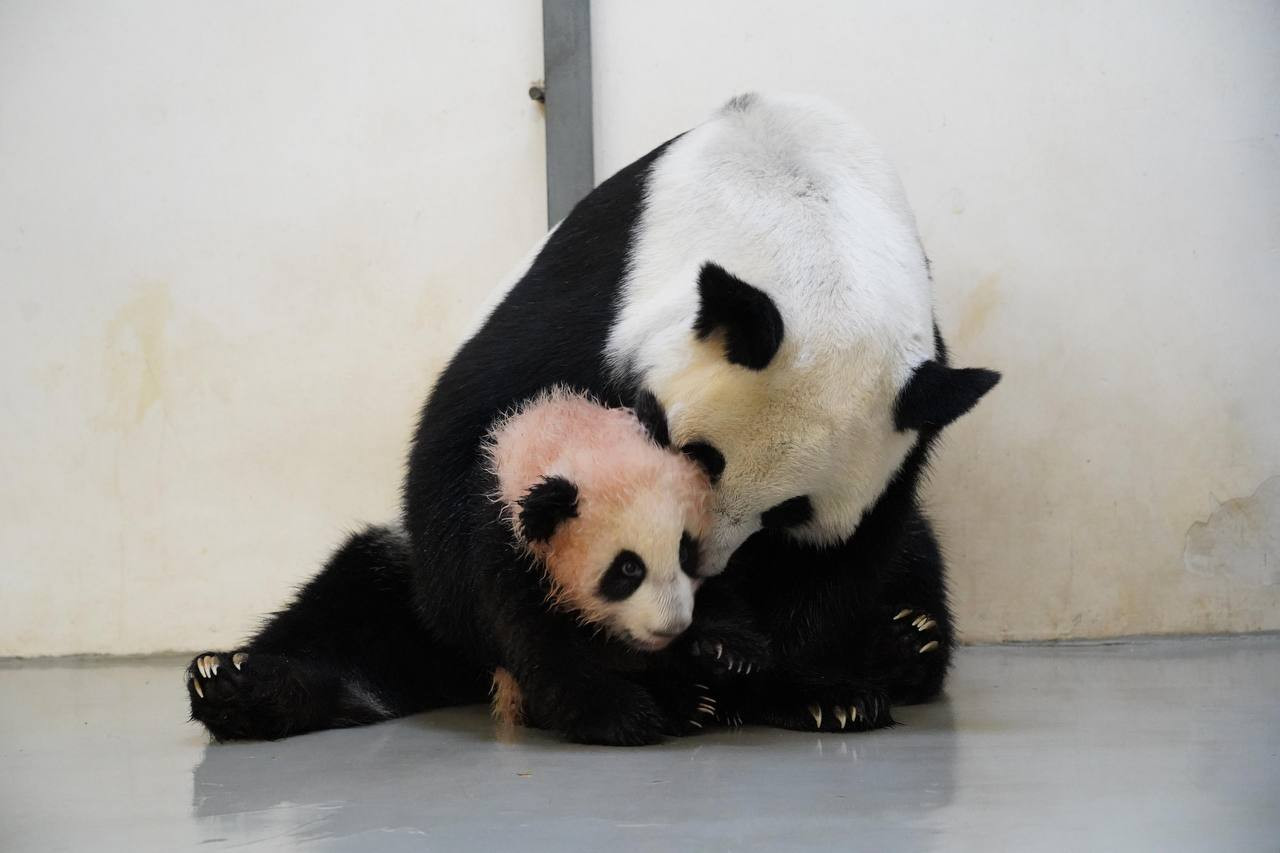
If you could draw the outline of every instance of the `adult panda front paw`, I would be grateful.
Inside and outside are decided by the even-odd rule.
[[[914,654],[918,655],[935,653],[941,648],[942,638],[938,621],[926,611],[909,607],[901,607],[892,618],[892,627],[902,651],[908,655]]]
[[[945,618],[924,609],[909,605],[900,605],[887,612],[887,632],[879,653],[877,664],[896,704],[913,704],[930,700],[939,693],[950,661],[951,647],[950,633]]]
[[[714,675],[721,677],[749,675],[767,670],[770,662],[771,652],[768,640],[765,636],[751,629],[732,627],[716,627],[700,631],[688,641],[689,654],[695,659],[697,666]]]
[[[871,684],[849,683],[834,683],[820,687],[810,685],[801,693],[771,697],[760,715],[762,721],[772,726],[800,731],[839,733],[857,733],[887,727],[895,724],[890,712],[890,698],[888,692]]]

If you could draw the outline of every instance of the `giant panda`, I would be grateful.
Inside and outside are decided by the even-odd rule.
[[[705,470],[667,445],[665,428],[652,401],[642,399],[639,411],[606,408],[579,393],[558,386],[540,394],[497,421],[486,436],[484,453],[473,467],[467,510],[475,521],[466,551],[438,570],[446,593],[433,600],[427,637],[394,619],[385,624],[387,635],[417,646],[407,654],[422,661],[428,688],[443,698],[440,682],[473,688],[467,699],[476,700],[477,671],[495,671],[520,684],[522,720],[588,744],[635,745],[655,742],[667,734],[686,734],[713,722],[716,705],[706,681],[722,676],[745,643],[760,647],[743,612],[722,610],[687,637],[693,617],[700,540],[707,526],[710,485]],[[331,592],[355,566],[331,565],[305,589],[299,601],[242,650],[197,655],[186,673],[193,715],[219,740],[280,736],[313,728],[323,706],[338,724],[357,724],[416,710],[411,697],[340,669],[293,671],[278,646],[299,612],[342,606]],[[392,558],[366,578],[404,588],[408,561],[391,553],[394,533],[364,533],[362,539]],[[719,651],[698,661],[694,652],[713,643]],[[291,701],[299,706],[293,715],[282,707]]]
[[[819,99],[749,94],[732,99],[703,124],[660,146],[598,186],[553,230],[437,379],[414,434],[405,483],[403,525],[408,538],[413,605],[425,629],[450,588],[445,567],[465,554],[476,527],[468,508],[470,477],[494,418],[556,384],[579,388],[612,407],[652,398],[673,443],[703,466],[715,482],[700,574],[713,579],[698,596],[745,596],[772,643],[771,663],[736,697],[738,717],[791,727],[848,730],[848,708],[857,708],[860,729],[889,723],[888,703],[931,699],[941,688],[953,641],[940,550],[917,499],[917,484],[936,433],[973,406],[999,379],[993,371],[952,368],[934,322],[929,268],[900,182],[875,145],[840,112]],[[357,668],[353,676],[370,681],[384,676]]]

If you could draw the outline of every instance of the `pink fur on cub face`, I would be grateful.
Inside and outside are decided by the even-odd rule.
[[[709,526],[709,482],[701,470],[685,457],[655,444],[630,409],[609,409],[578,393],[557,387],[538,396],[492,428],[488,446],[491,468],[498,481],[498,499],[515,534],[545,566],[557,601],[579,612],[586,621],[603,623],[635,639],[638,630],[630,623],[644,621],[643,608],[667,606],[675,585],[689,582],[679,568],[679,545],[684,532],[698,540]],[[548,476],[562,476],[578,487],[578,515],[560,524],[548,542],[528,542],[519,528],[518,501],[536,484]],[[601,576],[621,549],[633,550],[646,562],[654,589],[645,594],[654,598],[616,604],[602,601],[596,593]]]

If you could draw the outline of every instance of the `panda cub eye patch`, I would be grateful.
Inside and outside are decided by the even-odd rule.
[[[711,444],[700,441],[684,444],[680,449],[682,453],[690,458],[704,470],[713,485],[717,483],[723,473],[726,464],[723,454]]]
[[[696,541],[686,532],[682,534],[679,549],[679,560],[682,571],[690,577],[696,577],[699,564],[699,552]]]
[[[761,520],[762,526],[767,529],[784,529],[801,525],[807,523],[813,516],[812,504],[808,496],[798,496],[782,502],[761,514]]]
[[[644,580],[647,570],[643,560],[636,554],[629,550],[620,551],[601,578],[598,589],[599,597],[611,601],[621,601],[631,596]]]

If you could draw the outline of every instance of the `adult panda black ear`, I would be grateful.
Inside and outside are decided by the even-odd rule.
[[[663,448],[667,448],[671,445],[667,418],[665,410],[660,401],[649,390],[641,390],[635,399],[632,409],[654,443]]]
[[[726,358],[732,363],[754,370],[762,370],[767,367],[782,343],[784,330],[782,318],[773,300],[764,292],[732,275],[715,263],[706,263],[701,270],[698,283],[700,304],[693,328],[699,339],[704,340],[719,328],[724,332]]]
[[[969,411],[1002,378],[998,372],[981,368],[952,368],[933,360],[927,360],[919,366],[899,393],[895,405],[895,427],[900,431],[911,429],[941,429]]]
[[[578,489],[572,482],[561,476],[547,476],[537,483],[518,501],[520,527],[525,539],[531,542],[548,542],[561,523],[577,516]]]

